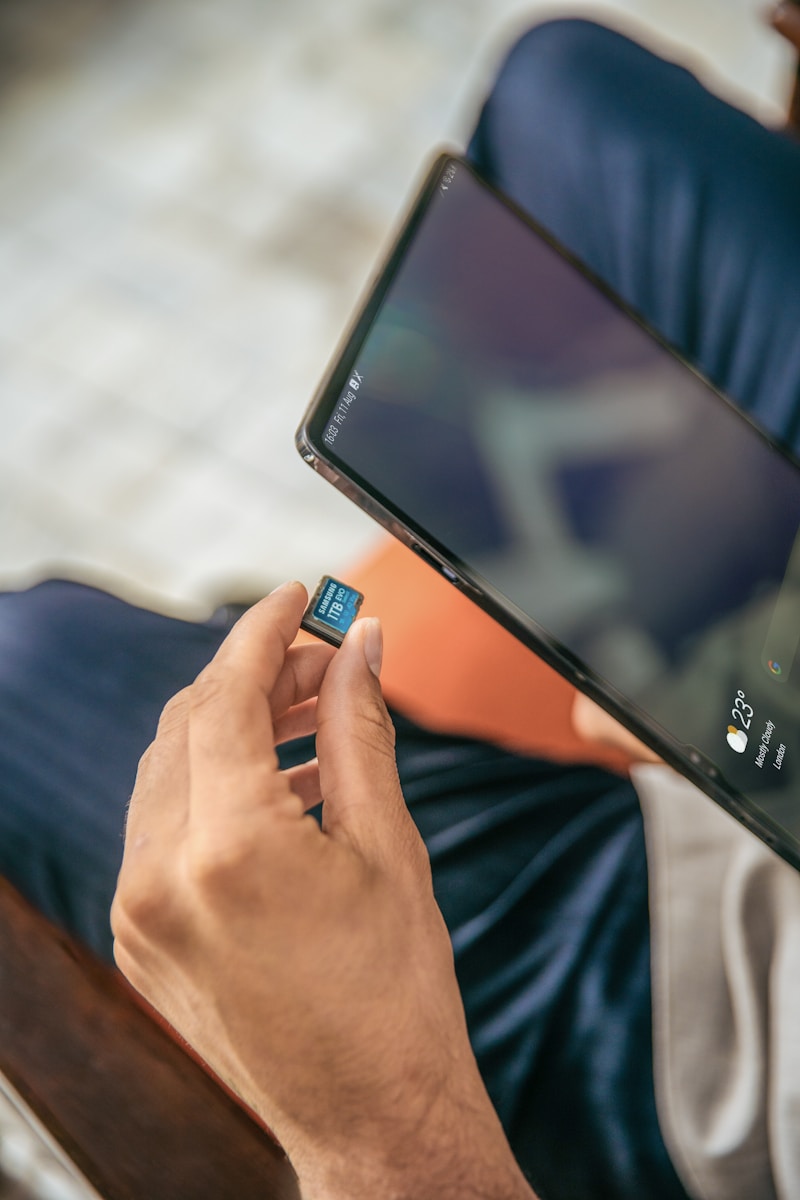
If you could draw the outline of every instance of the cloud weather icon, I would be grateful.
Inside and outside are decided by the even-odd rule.
[[[740,754],[744,752],[747,746],[748,739],[746,733],[742,730],[733,725],[729,725],[727,732],[727,741],[729,746],[736,752]]]

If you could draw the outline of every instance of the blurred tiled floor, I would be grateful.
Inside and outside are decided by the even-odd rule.
[[[463,143],[493,68],[515,33],[540,15],[578,10],[535,0],[296,0],[0,0],[0,587],[59,573],[98,581],[163,608],[199,612],[222,596],[257,593],[291,574],[310,582],[356,555],[376,537],[371,523],[303,466],[293,450],[292,432],[423,161],[441,141]],[[642,37],[678,52],[725,93],[772,120],[788,89],[788,56],[761,20],[762,0],[585,0],[579,10],[639,29]]]
[[[0,583],[20,582],[57,571],[100,581],[163,606],[204,605],[229,592],[255,593],[291,574],[307,580],[346,561],[373,539],[372,524],[303,466],[292,449],[292,432],[420,165],[441,140],[462,142],[494,64],[508,40],[544,6],[518,0],[300,0],[291,5],[245,0],[2,0],[0,15],[0,251]],[[622,0],[614,6],[691,45],[696,63],[713,62],[725,87],[738,86],[746,104],[785,91],[778,40],[762,28],[757,0]],[[590,3],[582,11],[604,11],[610,6]]]

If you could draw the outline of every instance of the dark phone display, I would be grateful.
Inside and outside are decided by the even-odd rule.
[[[320,453],[487,584],[530,619],[548,642],[563,646],[680,746],[697,749],[724,780],[800,842],[800,666],[796,663],[800,625],[800,470],[757,433],[731,407],[456,160],[445,162],[363,338],[355,339],[335,385],[310,423],[311,438]]]

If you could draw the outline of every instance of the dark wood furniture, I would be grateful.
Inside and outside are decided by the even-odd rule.
[[[0,1070],[104,1200],[300,1200],[294,1173],[280,1148],[141,1007],[121,977],[52,927],[0,879]]]

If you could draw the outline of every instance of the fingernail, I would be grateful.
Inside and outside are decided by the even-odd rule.
[[[371,671],[376,677],[380,677],[383,651],[383,637],[381,624],[378,618],[372,617],[362,619],[359,623],[363,626],[362,641],[362,647],[365,659]]]
[[[297,580],[289,580],[279,585],[270,591],[269,595],[273,596],[287,589],[300,586],[302,586]]]

